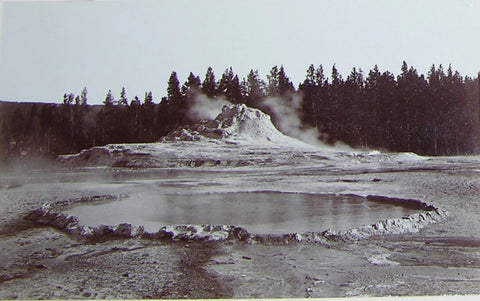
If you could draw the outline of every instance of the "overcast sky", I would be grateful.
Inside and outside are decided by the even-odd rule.
[[[296,86],[304,80],[306,70],[310,64],[322,64],[328,76],[334,63],[345,77],[353,67],[361,67],[366,74],[376,63],[382,71],[388,70],[398,75],[403,60],[424,74],[432,64],[451,65],[463,75],[475,77],[480,70],[480,0],[411,0],[389,1],[382,0],[358,1],[246,0],[236,1],[214,0],[155,0],[151,1],[137,0],[132,1],[45,1],[3,1],[3,11],[0,54],[0,100],[62,102],[64,92],[80,93],[84,86],[88,88],[89,103],[102,103],[109,88],[118,99],[122,86],[126,87],[127,95],[130,99],[137,95],[142,99],[145,91],[152,91],[156,103],[166,94],[167,80],[173,70],[177,71],[180,82],[184,83],[190,71],[203,79],[208,66],[212,66],[218,81],[225,69],[231,66],[240,78],[246,77],[250,69],[258,69],[264,80],[272,66],[283,64],[287,74]]]

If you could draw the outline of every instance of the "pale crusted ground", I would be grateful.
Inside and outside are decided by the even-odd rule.
[[[467,294],[480,294],[480,256],[479,213],[480,177],[477,159],[453,158],[414,163],[381,165],[371,161],[363,163],[360,157],[356,163],[327,162],[322,168],[311,167],[242,169],[207,172],[201,170],[158,173],[132,170],[129,175],[113,171],[81,171],[57,174],[31,173],[26,176],[2,175],[0,185],[0,267],[0,298],[130,298],[307,297]],[[149,180],[164,184],[165,190],[188,189],[195,191],[248,191],[265,189],[294,192],[341,193],[373,194],[418,199],[448,211],[449,217],[435,224],[429,225],[419,233],[378,237],[347,244],[333,242],[330,246],[302,244],[288,246],[248,245],[238,242],[207,244],[191,242],[170,242],[135,239],[112,240],[93,243],[80,240],[48,227],[40,227],[22,220],[23,216],[42,205],[44,201],[72,199],[85,196],[133,193],[140,182]],[[94,173],[98,179],[90,179]],[[125,182],[133,177],[137,179]]]

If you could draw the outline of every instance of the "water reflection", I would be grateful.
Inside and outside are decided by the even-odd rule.
[[[161,226],[169,224],[231,224],[244,227],[254,233],[285,233],[315,231],[322,231],[330,228],[336,230],[344,230],[367,224],[372,224],[382,219],[391,218],[396,218],[416,212],[415,210],[397,206],[374,203],[360,197],[286,193],[272,192],[195,194],[166,195],[150,192],[144,192],[133,195],[128,198],[108,203],[93,205],[81,205],[70,209],[67,213],[77,216],[82,224],[90,225],[111,224],[117,224],[127,222],[137,225],[144,225],[148,231],[157,231]]]

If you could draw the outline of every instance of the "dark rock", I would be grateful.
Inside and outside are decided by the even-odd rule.
[[[158,233],[153,233],[145,231],[145,232],[140,235],[141,238],[144,239],[154,239],[156,238],[156,234]]]
[[[58,217],[56,213],[53,213],[47,212],[41,216],[35,221],[39,224],[49,225],[52,224],[54,220]]]
[[[70,225],[64,229],[68,234],[75,235],[80,235],[84,232],[85,228],[84,226],[75,225],[71,227],[70,228]]]
[[[105,225],[101,225],[100,227],[96,228],[93,229],[93,236],[99,237],[107,235],[111,235],[114,234],[114,230],[111,226]]]
[[[119,160],[115,161],[112,165],[112,167],[123,168],[125,168],[132,167],[132,163],[128,160]]]
[[[135,235],[135,237],[142,237],[145,232],[145,229],[143,225],[140,225],[137,229]]]
[[[224,230],[223,226],[221,225],[215,225],[212,230],[213,231],[220,231]]]
[[[198,230],[195,226],[191,225],[187,227],[186,231],[188,231],[194,233],[198,233]]]
[[[40,208],[33,211],[23,218],[26,220],[33,221],[37,221],[41,216],[45,215],[46,212],[41,208]]]
[[[127,237],[131,237],[133,236],[132,233],[133,228],[131,224],[127,223],[123,223],[118,225],[114,232],[115,235],[120,236]]]
[[[404,199],[382,196],[372,195],[368,195],[367,198],[368,201],[373,202],[384,204],[388,204],[405,207],[406,208],[422,210],[427,211],[434,211],[438,209],[433,206],[427,204],[419,200],[411,199]]]
[[[264,236],[262,235],[256,235],[252,238],[259,243],[264,244],[266,241]]]
[[[172,239],[174,235],[174,233],[169,231],[165,228],[163,228],[153,235],[154,240],[155,239]]]
[[[52,221],[51,226],[52,226],[59,229],[65,229],[68,225],[72,224],[73,225],[78,225],[78,220],[76,217],[67,215],[65,214],[58,214],[54,220]]]
[[[251,237],[251,234],[245,229],[241,227],[233,227],[232,232],[232,234],[233,238],[238,239],[242,241],[244,241]]]

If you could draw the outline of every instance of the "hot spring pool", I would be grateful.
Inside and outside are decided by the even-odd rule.
[[[114,225],[126,222],[136,225],[143,225],[147,231],[158,231],[163,225],[186,224],[223,224],[240,226],[246,228],[249,232],[259,234],[273,234],[313,232],[323,231],[327,229],[338,230],[345,230],[363,225],[372,224],[386,218],[398,218],[419,211],[398,205],[382,204],[369,201],[365,198],[357,196],[342,196],[294,193],[266,192],[207,193],[199,194],[186,194],[164,195],[152,192],[144,192],[135,194],[123,199],[97,204],[80,204],[64,212],[78,217],[81,224],[93,226],[106,225]]]

